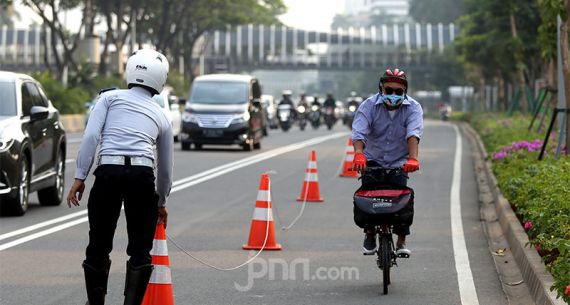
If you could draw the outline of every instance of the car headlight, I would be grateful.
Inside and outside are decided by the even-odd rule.
[[[305,106],[301,106],[303,105],[297,107],[297,111],[300,113],[305,113],[306,109]]]
[[[311,108],[312,111],[318,111],[318,107],[319,108],[317,105],[313,105]]]
[[[247,111],[243,112],[245,113],[241,113],[234,116],[232,120],[231,124],[244,123],[248,122],[250,118],[250,113]]]
[[[349,106],[348,110],[351,112],[355,112],[356,110],[356,106],[352,105],[350,106]]]
[[[182,120],[187,123],[192,123],[199,124],[197,116],[195,114],[185,111],[182,115]]]

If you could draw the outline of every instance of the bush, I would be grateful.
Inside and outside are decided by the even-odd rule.
[[[31,75],[39,82],[40,82],[45,90],[48,97],[61,114],[73,114],[85,112],[85,103],[90,100],[90,95],[82,88],[78,87],[70,88],[66,88],[58,81],[54,79],[50,73],[46,71],[46,72]]]
[[[570,302],[570,296],[564,293],[570,283],[570,160],[567,156],[557,161],[553,156],[553,147],[548,147],[546,158],[542,161],[536,161],[542,143],[539,139],[541,135],[527,132],[529,118],[524,116],[507,117],[503,115],[492,114],[476,115],[471,122],[481,136],[489,152],[493,154],[493,170],[497,178],[499,186],[502,192],[512,205],[519,219],[528,233],[530,242],[538,251],[555,280],[552,290],[556,291],[566,302]]]

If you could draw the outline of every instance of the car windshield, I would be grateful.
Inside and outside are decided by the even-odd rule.
[[[14,83],[10,82],[0,82],[0,116],[12,116],[17,114],[17,104],[15,94],[15,88]]]
[[[193,84],[191,92],[190,101],[191,103],[212,104],[232,104],[247,103],[248,99],[248,84],[244,82],[218,81],[198,81]]]

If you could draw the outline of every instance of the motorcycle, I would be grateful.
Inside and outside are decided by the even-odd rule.
[[[300,106],[297,106],[298,120],[299,126],[301,131],[303,131],[305,128],[307,124],[306,112],[307,112],[306,106],[302,105],[298,105]]]
[[[345,125],[350,129],[352,129],[352,124],[354,120],[356,114],[357,106],[353,104],[352,104],[348,106],[348,110],[346,114]]]
[[[442,121],[446,121],[448,120],[450,116],[451,110],[449,106],[442,106],[440,110],[440,117]]]
[[[284,132],[287,132],[292,126],[292,109],[291,105],[285,104],[278,106],[278,112],[279,124],[281,128]]]
[[[328,130],[331,130],[334,125],[336,122],[335,108],[333,107],[326,107],[325,110],[324,116],[324,120]]]
[[[320,106],[314,105],[311,106],[311,111],[309,114],[309,119],[313,128],[316,129],[318,129],[320,125],[321,115],[321,113]]]

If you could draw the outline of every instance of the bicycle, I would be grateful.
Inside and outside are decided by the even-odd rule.
[[[393,240],[392,228],[395,223],[411,223],[413,216],[413,188],[392,185],[385,182],[385,175],[393,172],[397,174],[403,173],[401,168],[372,167],[368,167],[362,172],[362,177],[371,178],[375,183],[372,187],[369,185],[361,187],[356,191],[354,196],[355,212],[355,221],[370,226],[374,225],[374,232],[378,240],[378,248],[376,252],[368,255],[372,255],[377,254],[377,267],[383,271],[383,293],[385,296],[388,292],[388,287],[391,283],[390,270],[393,266],[397,266],[397,258],[408,258],[409,256],[405,254],[397,255]]]

